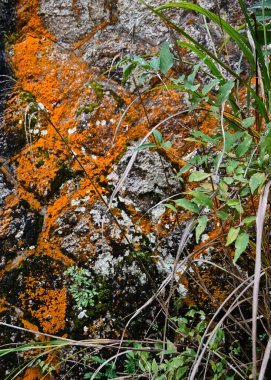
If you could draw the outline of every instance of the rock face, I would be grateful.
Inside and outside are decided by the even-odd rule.
[[[17,0],[17,29],[14,28],[15,13],[14,9],[15,1],[5,0],[0,2],[0,75],[10,75],[7,56],[17,82],[2,121],[0,136],[1,157],[0,164],[0,264],[1,273],[0,294],[0,316],[2,321],[49,334],[66,334],[77,339],[91,337],[120,337],[128,316],[142,305],[156,290],[164,279],[172,270],[179,242],[191,216],[189,212],[180,209],[177,215],[163,205],[163,199],[190,189],[175,175],[184,163],[183,159],[194,152],[194,144],[184,140],[194,128],[205,130],[214,126],[214,120],[199,111],[193,118],[184,113],[166,121],[169,116],[179,113],[187,108],[185,95],[168,89],[159,92],[133,93],[119,85],[118,67],[103,76],[99,75],[121,60],[126,53],[155,53],[162,42],[172,38],[172,32],[139,2],[130,0],[47,0]],[[164,141],[172,141],[172,149],[139,150],[137,159],[109,209],[110,197],[125,171],[139,141],[159,122]],[[75,265],[88,271],[88,291],[95,290],[92,303],[81,309],[70,290],[74,277],[63,274],[66,269]],[[158,301],[127,329],[127,337],[140,338],[147,332],[151,335],[153,330],[152,320],[159,309]],[[192,33],[204,38],[204,29],[192,13],[171,11],[167,14],[177,22],[190,25]],[[27,339],[26,335],[7,330],[0,332],[2,343]],[[188,289],[186,278],[179,273],[176,297],[185,297]],[[18,357],[11,357],[10,361],[0,362],[0,378],[12,369]],[[221,3],[221,12],[228,14],[234,1]],[[83,379],[84,371],[79,375],[71,367],[69,379]],[[191,234],[188,241],[191,250],[200,248]],[[203,5],[213,9],[217,2],[201,1]],[[153,0],[148,2],[152,6],[160,5],[163,1]],[[64,374],[70,369],[68,364],[61,369]],[[4,34],[6,43],[6,54],[3,49]],[[221,233],[218,226],[216,233]]]
[[[11,76],[11,71],[7,63],[5,55],[4,45],[5,35],[10,33],[15,30],[15,18],[16,14],[15,5],[16,0],[3,0],[0,4],[0,123],[2,118],[1,114],[3,111],[4,103],[6,98],[6,94],[7,90],[11,87],[12,83],[9,77]]]

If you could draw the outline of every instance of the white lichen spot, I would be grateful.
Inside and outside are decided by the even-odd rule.
[[[159,219],[161,215],[163,215],[166,209],[166,207],[162,204],[154,208],[151,212],[153,218],[155,219]]]
[[[84,213],[86,211],[86,207],[77,207],[75,210],[75,212]]]
[[[76,132],[77,128],[76,127],[68,129],[68,134],[70,135]]]
[[[71,200],[71,205],[74,206],[78,206],[80,203],[80,199],[76,198]]]
[[[82,310],[78,315],[78,319],[82,319],[83,318],[88,317],[86,313],[86,309]]]
[[[201,242],[203,242],[207,240],[208,240],[209,236],[208,234],[203,234],[201,237]]]

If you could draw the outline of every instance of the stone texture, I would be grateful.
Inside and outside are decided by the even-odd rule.
[[[185,114],[162,123],[168,116],[187,108],[186,97],[179,93],[167,90],[143,94],[139,97],[118,85],[118,70],[113,71],[113,79],[97,76],[129,52],[138,54],[155,53],[162,42],[172,37],[167,28],[138,1],[46,0],[37,1],[17,0],[19,37],[10,47],[9,58],[17,78],[16,96],[11,99],[0,134],[0,148],[12,180],[0,168],[0,217],[1,295],[4,307],[0,309],[2,320],[54,334],[66,334],[76,338],[120,337],[126,322],[126,318],[147,300],[172,270],[179,240],[192,214],[180,208],[177,215],[161,204],[155,206],[168,196],[190,190],[190,183],[181,184],[175,175],[189,154],[201,154],[201,150],[185,140],[191,130],[213,128],[217,124],[202,112],[196,112],[192,117]],[[86,317],[78,318],[78,311],[69,291],[64,269],[75,264],[88,269],[95,284],[101,284],[99,298],[94,306],[86,309]],[[173,142],[170,151],[152,149],[140,151],[132,169],[114,201],[110,213],[108,207],[110,196],[126,168],[134,147],[159,121],[164,139]],[[201,42],[207,43],[205,27],[193,13],[174,11],[168,13],[177,22],[189,27],[192,34],[199,37]],[[128,330],[127,337],[142,337],[147,331],[154,332],[152,322],[159,307],[155,302]],[[180,272],[175,297],[185,296],[188,288],[187,283]],[[221,2],[221,12],[227,16],[231,9],[236,9],[236,2]],[[190,253],[197,247],[192,233],[187,248]],[[215,11],[216,2],[202,0],[201,4]],[[1,1],[0,15],[6,19],[6,2]],[[82,379],[84,367],[79,374],[69,375],[71,379]],[[6,334],[7,339],[21,339],[16,334]],[[221,42],[220,30],[216,30],[216,44]],[[69,370],[69,364],[63,364],[61,375]],[[155,6],[164,2],[153,0],[149,4]],[[221,232],[218,226],[214,231],[217,237]],[[233,22],[239,21],[234,11]],[[123,112],[129,106],[129,110],[124,117]],[[163,325],[163,321],[158,319],[157,324]],[[123,115],[122,124],[117,124]]]

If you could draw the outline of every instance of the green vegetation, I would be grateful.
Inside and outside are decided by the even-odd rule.
[[[271,2],[267,0],[254,4],[250,11],[238,0],[246,23],[236,30],[219,16],[191,2],[169,3],[155,9],[145,6],[179,35],[178,46],[192,52],[198,59],[191,66],[189,73],[178,76],[172,69],[176,60],[168,42],[163,44],[158,56],[148,59],[129,55],[120,63],[123,67],[123,84],[128,82],[146,85],[151,75],[162,79],[162,87],[179,91],[189,96],[187,113],[203,112],[217,120],[214,129],[207,132],[192,130],[188,141],[196,144],[198,148],[177,174],[181,182],[187,181],[194,186],[180,197],[165,201],[165,206],[177,214],[181,208],[190,211],[193,216],[183,235],[173,271],[149,301],[142,307],[140,311],[157,299],[161,302],[165,323],[163,329],[159,330],[153,340],[127,342],[123,339],[111,341],[88,341],[88,345],[102,351],[100,355],[85,355],[85,361],[93,370],[85,372],[84,379],[107,379],[114,378],[168,380],[193,379],[228,380],[251,379],[269,379],[271,346],[270,305],[270,232],[264,221],[271,217],[268,207],[271,166],[271,72],[269,44],[271,40]],[[212,266],[226,276],[229,291],[220,303],[210,297],[205,308],[188,307],[173,299],[175,275],[182,266],[186,266],[188,275],[192,256],[189,252],[184,259],[180,259],[190,234],[194,233],[196,243],[200,243],[203,233],[213,229],[216,223],[221,226],[223,242],[223,259],[219,262],[197,259],[195,263]],[[224,43],[213,51],[209,50],[166,16],[167,9],[183,9],[194,12],[211,21],[226,34]],[[95,305],[98,290],[86,269],[71,267],[63,274],[70,279],[69,290],[79,310]],[[163,140],[162,134],[154,127],[134,151],[138,155],[142,149],[171,149],[171,142]],[[237,69],[230,64],[226,48],[229,41],[233,41],[240,55]],[[97,82],[90,84],[98,99],[103,96],[103,87]],[[242,77],[241,66],[250,66],[249,77]],[[139,315],[138,310],[127,323],[127,327]],[[164,291],[168,299],[163,303],[159,297]],[[15,348],[0,350],[0,355],[5,355]],[[132,169],[133,156],[124,176]],[[155,143],[148,143],[149,136],[154,136]],[[115,350],[113,355],[109,348],[110,343]],[[86,342],[79,342],[78,346],[86,346]],[[108,358],[105,347],[111,352]],[[53,341],[46,346],[54,347]],[[207,33],[211,33],[206,23]],[[116,195],[118,186],[111,199]],[[70,346],[76,342],[67,342]]]
[[[78,266],[71,266],[63,273],[69,280],[70,284],[68,288],[71,293],[73,299],[75,300],[78,310],[81,310],[90,306],[94,306],[94,299],[97,294],[96,289],[91,278],[90,272],[88,270],[81,268],[76,267]]]

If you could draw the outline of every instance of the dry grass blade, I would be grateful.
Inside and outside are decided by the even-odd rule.
[[[257,340],[257,320],[258,306],[259,288],[260,284],[261,262],[261,254],[262,240],[263,230],[269,192],[271,181],[269,181],[264,187],[259,200],[259,206],[257,214],[256,223],[256,250],[255,271],[255,275],[253,291],[253,296],[252,319],[252,347],[253,369],[253,379],[256,380],[257,376]]]
[[[255,277],[253,275],[242,282],[237,288],[233,290],[230,294],[223,302],[214,314],[207,327],[202,337],[198,350],[197,355],[191,369],[191,375],[189,376],[189,380],[194,380],[204,355],[206,351],[211,340],[215,335],[217,330],[228,316],[240,303],[238,301],[252,285],[253,283],[252,279]],[[212,327],[215,319],[225,306],[228,302],[236,293],[240,292],[230,306],[227,312],[219,321],[216,326],[212,331],[207,340],[205,344],[203,343],[209,331]],[[249,283],[241,292],[240,290],[248,281]],[[260,278],[264,273],[264,272],[260,273]]]
[[[267,365],[270,359],[271,349],[271,337],[270,335],[265,351],[264,356],[263,358],[261,367],[259,375],[258,380],[264,380],[264,376],[266,371]]]

